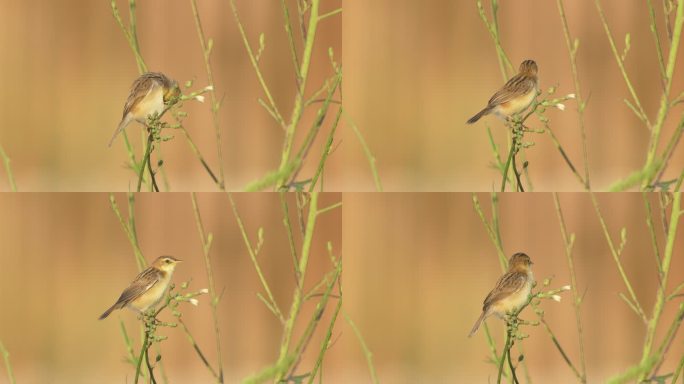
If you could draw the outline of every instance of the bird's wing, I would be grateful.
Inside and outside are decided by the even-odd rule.
[[[495,106],[503,104],[521,96],[528,94],[536,85],[533,79],[525,75],[518,74],[510,79],[507,83],[490,98],[488,105]]]
[[[522,272],[510,272],[503,275],[497,282],[495,287],[488,295],[485,299],[483,304],[483,308],[486,308],[492,304],[510,295],[523,289],[528,279],[527,273]]]
[[[123,119],[132,109],[136,105],[157,87],[161,86],[161,81],[158,75],[154,73],[142,75],[135,80],[131,88],[131,91],[124,107],[123,114]]]
[[[117,302],[124,306],[134,300],[154,286],[160,279],[159,272],[157,269],[149,268],[139,274],[131,284],[122,293]]]

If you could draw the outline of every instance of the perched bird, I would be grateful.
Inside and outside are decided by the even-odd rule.
[[[170,256],[161,256],[152,263],[152,265],[140,273],[133,281],[122,293],[114,305],[105,311],[99,318],[101,320],[107,317],[113,310],[128,307],[133,310],[143,313],[149,309],[157,305],[163,298],[170,284],[171,278],[177,263],[182,261]]]
[[[510,258],[508,270],[504,275],[499,278],[494,288],[487,296],[484,300],[482,313],[474,325],[469,335],[470,338],[478,329],[483,321],[492,314],[494,314],[501,318],[506,314],[517,310],[525,304],[530,294],[534,279],[531,269],[532,263],[528,255],[521,253],[516,253]]]
[[[124,107],[122,119],[114,133],[108,145],[110,147],[118,134],[133,120],[145,124],[148,117],[162,112],[164,108],[164,104],[181,93],[176,81],[170,79],[161,73],[153,72],[148,72],[137,78],[133,83],[127,100]]]
[[[523,111],[531,104],[537,95],[539,86],[538,77],[537,78],[538,68],[534,60],[526,60],[521,63],[518,74],[513,77],[499,90],[490,98],[486,107],[467,121],[467,124],[472,124],[476,122],[485,115],[493,113],[505,119],[512,115]]]

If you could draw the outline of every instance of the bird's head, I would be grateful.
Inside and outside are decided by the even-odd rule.
[[[523,73],[531,75],[537,75],[538,71],[537,63],[533,60],[526,60],[521,63],[519,70],[520,73]]]
[[[524,253],[515,253],[509,260],[509,270],[528,270],[533,263],[528,255]]]
[[[178,98],[180,96],[181,92],[180,88],[178,84],[175,80],[173,80],[165,87],[164,92],[164,97],[163,95],[164,102],[168,102]]]
[[[177,264],[183,261],[170,256],[160,256],[153,262],[153,266],[156,268],[166,272],[173,272]]]

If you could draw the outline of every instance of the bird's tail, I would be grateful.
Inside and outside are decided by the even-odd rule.
[[[476,332],[479,328],[482,322],[486,317],[487,315],[487,311],[483,311],[482,313],[475,323],[468,336],[468,337],[472,337],[472,335],[476,333]]]
[[[472,124],[476,122],[482,117],[487,114],[491,112],[492,109],[489,105],[472,117],[467,121],[467,124]]]
[[[104,318],[108,317],[113,310],[120,308],[119,303],[117,302],[104,312],[99,318],[99,320],[106,319]]]
[[[132,118],[129,113],[122,119],[119,125],[115,131],[108,144],[108,147],[111,147],[112,144],[117,135],[129,124]]]

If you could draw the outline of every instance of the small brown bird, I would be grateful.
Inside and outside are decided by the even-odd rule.
[[[170,284],[171,278],[176,266],[181,260],[175,258],[170,256],[161,256],[152,263],[152,265],[140,273],[133,281],[122,293],[116,303],[104,312],[99,318],[101,320],[107,317],[113,310],[128,307],[133,310],[143,313],[149,309],[155,307],[163,298]]]
[[[176,81],[170,79],[161,73],[153,72],[148,72],[137,78],[132,85],[128,98],[124,107],[122,119],[114,133],[108,145],[110,147],[118,134],[133,120],[145,124],[148,117],[154,115],[155,113],[160,114],[164,109],[166,102],[180,94],[180,89]]]
[[[467,124],[472,124],[476,122],[485,115],[493,113],[502,118],[506,119],[510,116],[523,111],[531,104],[537,95],[539,86],[537,77],[538,69],[537,64],[532,60],[526,60],[521,63],[518,74],[513,77],[499,90],[490,98],[486,107],[467,121]]]
[[[530,294],[534,279],[531,269],[532,263],[528,255],[521,253],[516,253],[510,258],[508,270],[504,275],[499,278],[494,288],[487,296],[484,301],[482,314],[478,319],[470,332],[469,337],[471,337],[478,329],[483,321],[492,314],[494,314],[501,318],[506,314],[517,310],[525,304]]]

